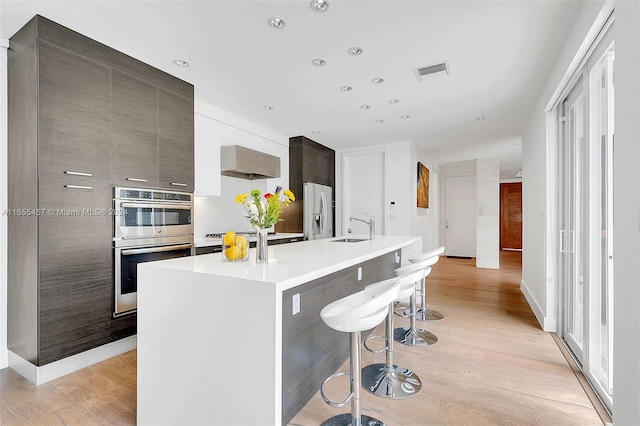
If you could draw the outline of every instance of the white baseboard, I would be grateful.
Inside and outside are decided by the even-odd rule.
[[[8,367],[9,366],[8,361],[8,349],[5,347],[1,348],[0,349],[0,369],[3,369]]]
[[[8,353],[8,359],[9,367],[36,385],[42,384],[71,373],[91,365],[105,360],[137,348],[137,336],[134,335],[81,353],[38,367],[9,350]]]
[[[543,331],[550,332],[556,332],[556,318],[552,317],[545,316],[543,310],[529,289],[525,282],[521,279],[520,287],[521,291],[525,297]]]

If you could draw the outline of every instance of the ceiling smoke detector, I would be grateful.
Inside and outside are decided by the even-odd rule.
[[[414,72],[418,80],[419,81],[423,81],[425,77],[430,75],[439,74],[450,75],[450,70],[449,66],[448,61],[441,62],[443,63],[434,64],[414,69]]]

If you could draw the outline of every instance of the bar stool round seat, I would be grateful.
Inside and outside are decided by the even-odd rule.
[[[426,301],[426,277],[421,280],[421,284],[418,291],[420,292],[420,306],[416,311],[416,320],[421,321],[441,321],[445,316],[440,312],[428,308]],[[438,262],[439,256],[443,254],[445,250],[444,245],[435,249],[426,252],[417,257],[418,258],[409,259],[409,262],[416,263],[429,259],[429,266],[432,266]],[[396,307],[395,310],[396,315],[404,317],[410,317],[411,308],[405,305]]]
[[[416,299],[414,291],[410,296],[410,327],[401,327],[394,329],[394,340],[405,345],[422,347],[432,345],[437,343],[438,339],[436,335],[426,330],[417,328],[416,323]],[[418,271],[422,272],[416,275],[423,278],[431,272],[430,263],[432,259],[427,259],[420,262],[418,262],[402,267],[395,270],[396,275],[400,276]],[[420,281],[421,278],[419,278],[416,283]]]
[[[362,369],[362,386],[369,392],[381,397],[391,399],[405,399],[415,396],[421,390],[422,384],[420,378],[410,369],[393,363],[394,346],[393,311],[393,301],[388,308],[389,312],[385,321],[385,336],[369,336],[364,343],[365,349],[375,353],[386,352],[386,362],[373,364],[366,366]],[[416,283],[422,278],[423,270],[419,270],[399,277],[400,289],[397,300],[401,300],[411,296],[415,292]],[[385,338],[386,346],[379,350],[371,350],[366,343],[377,338]]]
[[[331,418],[322,423],[323,426],[332,426],[361,425],[376,426],[385,425],[381,420],[361,414],[360,401],[361,379],[360,356],[361,332],[372,328],[380,324],[389,313],[389,306],[398,296],[400,289],[400,284],[396,279],[392,279],[371,285],[361,291],[333,302],[323,308],[320,315],[325,324],[334,330],[350,333],[350,371],[336,373],[325,379],[320,389],[321,396],[326,403],[335,407],[344,407],[351,401],[351,412],[338,415]],[[334,377],[350,375],[350,394],[342,402],[335,402],[327,398],[324,391],[325,385]]]

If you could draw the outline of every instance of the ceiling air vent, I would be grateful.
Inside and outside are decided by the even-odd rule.
[[[424,77],[429,75],[445,73],[445,75],[449,75],[450,73],[448,61],[444,62],[414,69],[415,74],[418,80],[419,81],[423,81]]]

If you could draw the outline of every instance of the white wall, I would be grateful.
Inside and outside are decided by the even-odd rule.
[[[555,233],[553,222],[549,209],[554,188],[551,180],[554,172],[547,167],[549,157],[555,148],[547,145],[547,119],[545,108],[552,96],[605,3],[603,0],[585,1],[579,13],[574,19],[572,30],[564,41],[564,46],[530,117],[522,138],[523,178],[523,273],[521,288],[544,330],[556,331],[556,273],[553,260],[556,258]]]
[[[434,169],[430,160],[409,141],[400,142],[348,150],[340,150],[336,152],[336,232],[342,230],[342,210],[340,202],[343,191],[343,183],[342,162],[343,156],[353,152],[382,151],[386,152],[387,163],[385,176],[387,180],[386,184],[385,229],[387,235],[414,235],[422,237],[423,251],[436,246],[438,241],[437,214],[438,208],[438,173]],[[430,192],[428,209],[417,208],[417,161],[423,163],[430,171]],[[362,170],[362,176],[366,176],[368,170]],[[395,203],[392,211],[391,202]]]
[[[7,93],[7,54],[8,40],[4,39],[0,39],[0,70],[2,70],[0,81],[0,215],[0,257],[0,369],[8,367],[7,334],[7,226],[7,216],[1,213],[7,209]]]
[[[194,238],[204,237],[206,233],[232,231],[251,231],[250,223],[246,220],[243,206],[233,201],[236,195],[258,189],[262,192],[273,192],[278,185],[287,188],[289,184],[289,138],[260,125],[196,99],[195,106],[195,112],[221,123],[220,145],[231,145],[236,144],[277,156],[281,158],[281,177],[276,179],[251,180],[222,176],[221,196],[196,196],[194,206]],[[217,166],[219,171],[219,164],[211,166]]]
[[[615,45],[615,136],[614,165],[614,341],[613,382],[614,390],[613,421],[615,425],[640,425],[640,297],[640,223],[640,174],[638,166],[640,161],[640,4],[636,1],[617,1],[614,29]]]

